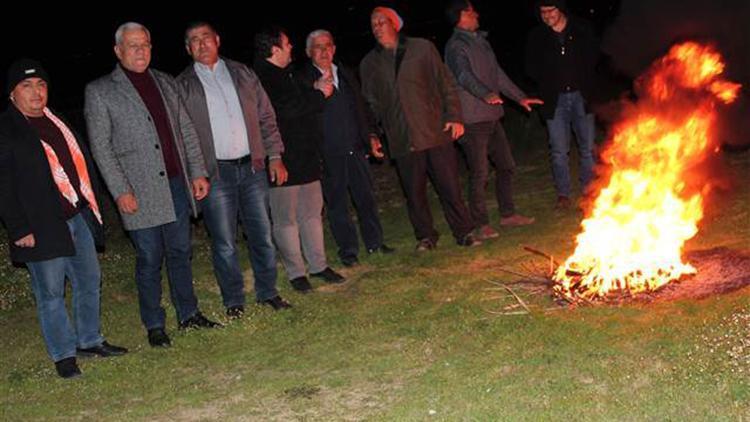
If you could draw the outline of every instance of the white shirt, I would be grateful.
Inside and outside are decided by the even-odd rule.
[[[339,80],[337,72],[337,67],[336,65],[332,63],[331,67],[331,71],[333,79],[333,84],[336,89],[339,89]],[[327,73],[323,70],[323,69],[314,64],[313,65],[323,74]]]
[[[203,86],[206,97],[210,124],[213,137],[216,159],[223,160],[228,160],[240,158],[250,154],[249,140],[242,110],[237,92],[227,66],[223,60],[219,59],[212,70],[207,66],[198,62],[193,63],[196,73]]]

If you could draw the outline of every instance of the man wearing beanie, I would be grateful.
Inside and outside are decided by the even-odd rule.
[[[120,25],[115,34],[115,53],[119,61],[112,72],[88,84],[86,88],[84,113],[91,141],[92,152],[110,192],[115,199],[124,227],[136,248],[135,279],[137,287],[141,320],[148,333],[149,344],[154,347],[166,347],[172,344],[165,330],[165,312],[161,304],[161,268],[165,260],[172,299],[180,328],[212,328],[220,325],[207,319],[198,309],[198,301],[194,293],[191,262],[190,214],[197,215],[196,201],[204,198],[210,189],[205,166],[196,132],[179,95],[176,81],[169,75],[149,68],[151,57],[151,41],[148,29],[134,21]]]
[[[440,199],[445,217],[458,244],[462,246],[475,246],[481,244],[472,234],[474,225],[462,197],[459,178],[457,155],[453,144],[464,132],[457,89],[454,79],[442,61],[434,45],[425,39],[402,36],[403,19],[391,8],[376,7],[371,14],[371,28],[378,45],[364,57],[360,65],[363,95],[387,136],[389,156],[395,161],[407,202],[408,214],[417,239],[417,251],[427,251],[436,247],[439,235],[434,226],[426,191],[427,179],[431,179]]]
[[[563,209],[570,206],[571,188],[569,170],[570,134],[571,128],[576,135],[579,157],[579,181],[583,192],[593,177],[593,159],[592,152],[595,134],[595,122],[589,103],[593,90],[592,82],[595,78],[595,70],[599,49],[592,29],[586,22],[568,14],[564,0],[537,0],[536,8],[542,23],[530,32],[526,49],[526,70],[529,77],[536,81],[543,104],[540,111],[546,123],[550,145],[553,175],[557,196],[556,208]]]
[[[108,344],[100,333],[100,269],[95,245],[103,246],[102,222],[97,200],[94,174],[85,144],[58,115],[47,108],[49,76],[38,62],[26,58],[11,64],[7,76],[7,89],[11,106],[0,117],[0,216],[8,232],[10,256],[13,261],[25,263],[29,271],[36,301],[37,313],[48,353],[61,377],[70,378],[81,374],[75,356],[113,356],[125,354],[128,349]],[[71,283],[74,321],[69,318],[65,303],[65,279]]]

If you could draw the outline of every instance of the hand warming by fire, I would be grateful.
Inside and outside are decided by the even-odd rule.
[[[639,292],[655,290],[685,275],[696,274],[695,268],[682,260],[682,249],[685,242],[697,233],[705,204],[705,198],[712,186],[708,181],[693,183],[697,166],[718,151],[718,143],[712,132],[719,103],[729,104],[736,99],[740,85],[721,79],[725,67],[721,56],[712,46],[691,42],[686,42],[672,47],[668,54],[654,63],[638,82],[639,98],[616,127],[601,157],[607,168],[591,208],[581,225],[583,230],[576,238],[576,251],[553,273],[554,291],[558,296],[568,298],[603,298],[614,292],[635,294]]]

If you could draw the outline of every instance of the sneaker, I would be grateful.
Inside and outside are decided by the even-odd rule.
[[[456,242],[459,246],[472,247],[479,246],[483,243],[480,240],[476,239],[472,233],[469,233],[464,236],[456,241]]]
[[[529,225],[535,222],[535,218],[531,217],[527,217],[519,214],[514,214],[507,217],[502,217],[500,220],[500,226],[518,226]]]
[[[171,347],[171,341],[163,328],[148,329],[148,340],[149,344],[153,347]]]
[[[313,289],[311,284],[306,276],[301,276],[290,280],[290,284],[292,285],[293,289],[301,293],[310,293]]]
[[[184,321],[179,324],[179,329],[202,328],[220,328],[224,326],[217,322],[212,321],[208,319],[198,310],[193,316]]]
[[[492,227],[488,225],[484,225],[475,229],[473,232],[474,237],[479,240],[482,241],[499,237],[499,233]]]
[[[571,204],[571,203],[570,199],[566,196],[558,196],[557,201],[554,209],[561,210],[570,208]]]
[[[244,311],[244,306],[240,305],[235,305],[237,306],[231,306],[226,309],[226,314],[229,319],[239,319],[243,317],[244,315],[245,309]]]
[[[279,296],[278,295],[274,297],[260,302],[265,305],[271,306],[276,311],[284,309],[292,308],[291,304]]]
[[[373,254],[379,252],[383,254],[391,254],[395,252],[395,249],[388,246],[384,244],[382,244],[382,245],[376,248],[368,248],[367,250],[368,254]]]
[[[430,251],[436,248],[436,243],[432,241],[432,240],[428,238],[424,238],[424,239],[419,240],[415,248],[416,252],[423,252]]]
[[[76,377],[82,374],[77,364],[75,357],[68,357],[54,363],[57,372],[60,377],[67,379]]]
[[[342,283],[346,281],[344,277],[333,270],[329,267],[326,267],[325,269],[317,273],[311,273],[309,276],[323,279],[324,282],[328,283],[337,284]]]

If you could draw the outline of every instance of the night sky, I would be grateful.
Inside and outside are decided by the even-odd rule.
[[[228,57],[247,63],[252,63],[252,41],[255,31],[264,24],[279,24],[289,31],[297,63],[304,61],[304,39],[313,29],[326,28],[336,36],[337,57],[347,64],[355,66],[374,44],[369,27],[369,14],[374,6],[385,5],[396,8],[405,20],[404,33],[432,39],[441,51],[452,30],[444,18],[444,1],[397,1],[337,0],[305,4],[277,1],[261,7],[248,1],[244,7],[250,9],[239,14],[233,4],[219,1],[205,2],[200,8],[191,4],[171,13],[149,11],[144,3],[109,2],[85,9],[78,6],[33,6],[34,13],[3,14],[1,30],[5,44],[0,62],[4,88],[6,67],[16,58],[27,57],[39,59],[51,74],[50,105],[63,110],[76,110],[82,107],[83,90],[86,83],[111,71],[116,61],[113,51],[114,32],[119,24],[128,21],[137,21],[147,26],[152,34],[152,67],[177,75],[190,61],[183,42],[184,27],[189,23],[198,20],[207,20],[216,26],[222,41],[221,52]],[[499,59],[505,70],[523,86],[523,51],[526,34],[538,21],[534,15],[531,0],[510,0],[506,1],[478,1],[474,3],[481,14],[482,29],[489,31]],[[570,2],[572,9],[592,19],[602,29],[613,18],[617,9],[617,0],[582,0]],[[178,3],[166,3],[159,8],[169,8]]]
[[[311,30],[322,28],[330,30],[336,38],[338,59],[354,67],[374,44],[369,25],[369,16],[373,7],[379,5],[394,7],[405,20],[404,34],[432,39],[441,51],[452,30],[444,18],[445,1],[405,1],[343,0],[303,3],[272,0],[265,5],[247,2],[247,11],[237,12],[232,3],[220,1],[204,2],[199,6],[189,3],[174,12],[153,12],[143,3],[109,2],[90,8],[30,5],[28,11],[4,13],[0,19],[0,31],[5,42],[0,57],[3,85],[8,64],[19,56],[39,59],[51,74],[50,105],[63,112],[75,122],[82,122],[80,114],[85,83],[112,71],[116,61],[113,51],[114,33],[118,25],[127,21],[137,21],[147,26],[152,32],[152,67],[177,75],[191,61],[184,48],[183,35],[186,24],[198,20],[205,20],[214,24],[222,39],[221,52],[227,57],[250,64],[252,60],[252,38],[257,29],[266,24],[278,24],[287,29],[293,44],[296,64],[304,62],[304,39]],[[567,0],[570,11],[591,21],[602,40],[603,59],[600,64],[599,101],[618,99],[630,88],[632,80],[675,42],[690,39],[709,41],[717,45],[728,61],[727,73],[731,79],[750,87],[750,0]],[[486,30],[502,67],[520,87],[533,95],[533,87],[523,73],[524,47],[528,31],[539,22],[534,12],[533,0],[478,0],[473,3],[480,14],[481,29]],[[734,111],[730,142],[750,143],[750,102],[745,88]],[[176,3],[166,3],[159,8],[174,8]]]

